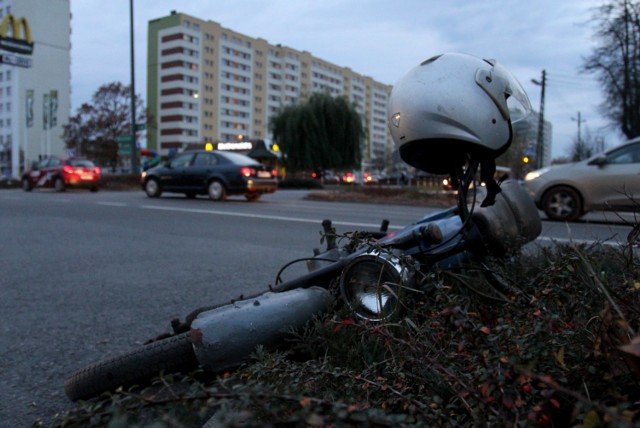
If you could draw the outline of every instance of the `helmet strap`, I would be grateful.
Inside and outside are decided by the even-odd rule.
[[[480,207],[486,207],[494,204],[497,194],[501,192],[501,188],[495,180],[494,178],[496,170],[495,160],[492,158],[486,158],[481,160],[480,165],[480,179],[486,184],[487,193]]]

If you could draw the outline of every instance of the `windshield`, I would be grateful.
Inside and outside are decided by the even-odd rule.
[[[92,161],[81,159],[69,159],[67,163],[68,165],[76,167],[92,168],[95,166]]]

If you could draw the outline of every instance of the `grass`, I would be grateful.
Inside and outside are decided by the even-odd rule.
[[[253,362],[235,371],[214,376],[203,372],[159,378],[153,387],[106,395],[55,418],[60,426],[138,426],[176,427],[199,426],[215,414],[215,426],[586,426],[637,426],[640,422],[640,346],[637,341],[640,317],[640,264],[628,249],[597,245],[568,245],[527,256],[519,255],[493,267],[495,273],[511,285],[512,293],[496,293],[477,272],[441,271],[420,279],[420,292],[401,295],[405,310],[384,323],[355,322],[347,312],[337,310],[313,322],[306,331],[296,334],[287,351],[269,352],[258,348]]]
[[[410,186],[404,187],[387,187],[374,185],[362,186],[353,185],[355,186],[334,186],[321,191],[313,191],[308,194],[307,199],[326,201],[384,203],[446,207],[454,206],[457,202],[457,196],[452,192],[448,192],[434,188]]]

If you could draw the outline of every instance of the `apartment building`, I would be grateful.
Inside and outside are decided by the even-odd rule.
[[[147,146],[161,154],[194,146],[200,147],[221,142],[247,142],[270,139],[269,120],[284,106],[304,102],[312,93],[325,92],[335,96],[344,96],[354,104],[361,115],[366,135],[363,157],[364,164],[382,165],[390,156],[393,145],[387,129],[386,113],[388,100],[392,87],[349,69],[315,57],[310,53],[279,45],[273,45],[260,38],[252,38],[223,27],[219,23],[204,20],[173,11],[169,16],[150,21],[148,33],[147,94],[148,107],[157,124],[157,129],[147,128]]]
[[[64,153],[65,145],[62,139],[63,125],[68,123],[70,107],[70,0],[0,0],[1,37],[0,52],[0,178],[10,177],[19,178],[22,171],[43,156]]]

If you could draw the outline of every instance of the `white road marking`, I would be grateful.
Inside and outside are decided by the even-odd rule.
[[[125,203],[115,202],[101,201],[96,203],[99,205],[119,207],[124,207],[128,205]]]
[[[307,223],[321,224],[323,220],[317,219],[306,219],[282,216],[277,216],[224,211],[212,210],[179,208],[148,205],[142,205],[141,208],[155,210],[183,212],[228,216],[250,218],[265,219],[270,220]],[[365,227],[375,229],[379,228],[380,224],[373,224],[359,223],[336,221],[332,221],[332,225]],[[398,229],[402,229],[404,226],[389,226],[389,228]]]

